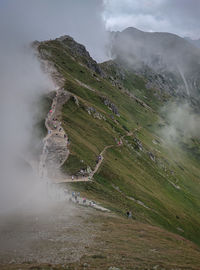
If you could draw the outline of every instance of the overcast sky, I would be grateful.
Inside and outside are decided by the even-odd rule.
[[[52,39],[67,34],[72,36],[77,41],[85,45],[92,55],[94,57],[98,60],[104,59],[104,53],[103,49],[106,38],[105,24],[102,19],[103,5],[103,0],[0,0],[0,32],[1,38],[0,49],[2,46],[2,41],[6,46],[13,44],[14,46],[28,43],[34,40],[43,40]]]
[[[105,9],[103,14],[106,25],[107,28],[113,30],[122,30],[127,27],[132,26],[140,29],[144,31],[152,31],[169,32],[177,34],[181,36],[188,36],[192,38],[196,39],[200,38],[200,0],[122,0],[104,0]]]
[[[20,44],[29,42],[36,39],[43,40],[57,37],[61,35],[68,34],[72,36],[79,42],[85,45],[91,54],[96,60],[100,61],[105,59],[106,29],[113,30],[122,30],[127,27],[132,26],[145,31],[165,31],[175,33],[182,36],[189,36],[192,38],[200,38],[200,21],[199,17],[200,9],[200,0],[58,0],[0,0],[0,28],[1,42],[0,47],[4,42],[7,48],[8,44]]]

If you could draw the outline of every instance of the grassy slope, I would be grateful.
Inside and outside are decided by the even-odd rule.
[[[181,235],[200,245],[200,202],[199,198],[200,192],[198,155],[193,155],[188,148],[183,149],[179,147],[170,148],[162,144],[157,135],[159,127],[158,123],[163,121],[157,112],[166,96],[160,93],[160,99],[156,99],[154,91],[146,90],[141,78],[134,75],[132,79],[129,73],[125,79],[125,86],[137,96],[153,108],[154,112],[143,107],[111,84],[109,80],[102,78],[78,62],[84,60],[78,57],[75,59],[71,57],[68,48],[63,46],[58,40],[41,43],[39,50],[45,50],[49,52],[48,60],[52,61],[57,69],[65,78],[65,89],[78,97],[80,104],[79,108],[71,99],[63,108],[63,118],[64,126],[71,142],[70,149],[71,155],[62,170],[72,174],[76,173],[81,168],[94,167],[96,158],[106,145],[114,144],[115,146],[107,150],[103,164],[96,175],[94,183],[77,184],[83,193],[101,202],[107,207],[122,215],[128,210],[132,210],[134,217],[139,221],[161,226],[168,230]],[[105,96],[113,102],[118,108],[121,117],[115,116],[116,122],[109,117],[114,114],[101,102],[101,96]],[[85,110],[85,106],[91,106],[107,118],[105,120],[96,119]],[[138,150],[134,140],[136,136],[143,144],[143,151]],[[114,139],[119,137],[124,136],[122,147],[117,147]],[[138,126],[142,128],[132,136],[126,137],[126,130],[134,131]],[[96,93],[78,84],[75,78],[96,90]],[[132,197],[140,201],[153,210],[148,209],[126,197]],[[156,158],[155,162],[150,159],[148,152],[152,152]],[[176,189],[171,183],[179,185],[181,189]],[[152,143],[155,139],[159,140],[158,144]]]

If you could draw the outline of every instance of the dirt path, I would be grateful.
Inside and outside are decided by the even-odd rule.
[[[59,111],[64,103],[69,99],[71,93],[68,93],[61,88],[56,91],[56,95],[53,100],[51,108],[45,120],[45,125],[48,132],[46,136],[43,141],[44,143],[42,154],[40,159],[39,168],[39,174],[40,178],[47,178],[49,173],[51,176],[51,178],[54,183],[75,182],[81,182],[92,181],[93,176],[97,172],[101,165],[104,159],[103,155],[107,149],[115,146],[113,145],[109,145],[104,147],[103,151],[99,155],[98,162],[95,167],[93,171],[88,176],[78,177],[78,178],[71,176],[65,177],[64,179],[60,179],[59,175],[58,170],[64,163],[67,159],[69,155],[68,144],[68,137],[61,125],[61,123],[56,116],[60,113]],[[122,146],[122,139],[126,136],[133,136],[134,132],[138,131],[142,128],[140,127],[134,130],[133,132],[129,132],[125,135],[120,138],[121,143],[117,146]],[[57,172],[55,172],[57,168]]]
[[[59,88],[56,92],[56,95],[53,100],[51,108],[45,120],[45,125],[48,132],[46,136],[43,141],[44,142],[43,149],[40,159],[39,168],[39,174],[40,178],[44,178],[47,177],[49,172],[52,173],[52,164],[54,168],[59,169],[66,160],[67,159],[69,154],[68,145],[68,137],[61,125],[61,123],[58,119],[57,117],[58,111],[58,100],[64,97],[66,102],[69,98],[69,95],[63,89]]]
[[[107,149],[112,147],[115,145],[111,145],[104,147],[103,151],[99,154],[100,159],[99,159],[97,164],[96,165],[94,169],[89,175],[90,176],[85,177],[81,177],[77,179],[76,178],[72,179],[72,177],[68,177],[63,179],[57,180],[59,179],[55,179],[56,184],[57,183],[74,182],[81,182],[92,181],[92,179],[94,175],[98,170],[102,163],[104,158],[103,155]]]
[[[42,154],[40,159],[39,168],[39,174],[40,178],[47,178],[49,170],[51,171],[51,166],[55,167],[56,166],[58,170],[64,163],[67,159],[69,155],[68,144],[68,137],[61,125],[61,122],[57,120],[56,114],[57,116],[58,102],[59,97],[65,92],[61,89],[56,90],[56,95],[53,100],[51,108],[45,120],[45,125],[48,132],[46,136],[43,141],[44,142]],[[67,177],[63,179],[58,179],[58,177],[53,177],[52,181],[56,183],[71,182],[82,182],[91,181],[93,176],[97,172],[103,161],[103,155],[105,151],[109,148],[115,145],[110,145],[105,147],[99,156],[100,158],[93,171],[86,177],[81,177],[77,179],[73,177]],[[59,162],[57,165],[55,158],[49,158],[50,153],[52,145],[56,143],[61,147],[59,148],[65,149],[63,154],[59,160]],[[64,140],[64,145],[62,144]],[[57,150],[59,149],[54,149]]]
[[[118,146],[116,147],[122,146],[122,142],[120,145],[111,145],[105,146],[101,153],[99,155],[100,158],[99,158],[98,162],[95,167],[93,171],[88,175],[90,176],[85,177],[73,178],[72,180],[72,177],[67,177],[63,179],[55,179],[54,182],[58,183],[62,183],[69,182],[67,183],[79,182],[83,182],[92,181],[92,179],[95,173],[97,172],[101,165],[104,159],[104,157],[103,156],[107,149],[112,148],[110,147]],[[124,139],[125,136],[133,136],[135,132],[139,131],[143,127],[139,127],[130,132],[127,132],[127,134],[122,136],[120,140],[121,142],[123,138]]]

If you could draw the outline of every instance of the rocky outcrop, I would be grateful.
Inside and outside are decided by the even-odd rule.
[[[134,137],[135,147],[135,148],[141,150],[139,151],[143,151],[143,148],[142,143],[139,139],[135,138]]]
[[[93,60],[89,53],[83,45],[78,43],[71,37],[67,35],[65,35],[55,39],[60,42],[61,42],[63,46],[67,47],[68,50],[70,50],[70,54],[83,64],[87,66],[90,69],[101,76],[103,76],[103,72],[100,67],[95,60]]]
[[[101,97],[102,100],[105,106],[107,106],[115,115],[120,116],[119,113],[117,106],[108,99],[105,97]]]
[[[106,117],[97,111],[96,110],[95,108],[90,106],[91,107],[87,107],[86,105],[85,109],[88,113],[88,114],[93,116],[95,118],[100,120],[104,119],[102,120],[106,120]]]

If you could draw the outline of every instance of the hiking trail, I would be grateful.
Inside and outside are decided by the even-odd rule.
[[[44,144],[39,164],[39,174],[40,178],[47,178],[49,174],[55,176],[58,172],[58,170],[66,160],[69,154],[68,145],[68,137],[61,125],[61,123],[59,120],[59,112],[58,107],[61,106],[69,99],[70,95],[65,91],[61,88],[56,90],[56,94],[53,100],[50,111],[49,111],[45,120],[45,126],[47,130],[47,134],[43,141]]]

